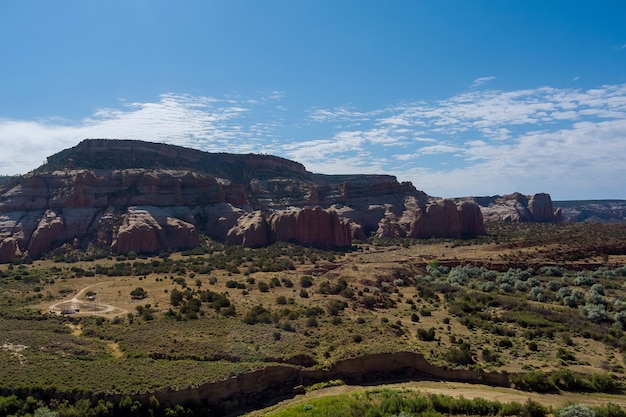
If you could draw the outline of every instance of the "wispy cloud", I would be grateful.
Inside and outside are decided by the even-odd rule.
[[[447,196],[497,194],[519,191],[527,193],[546,191],[558,198],[625,198],[626,170],[623,160],[626,148],[626,84],[600,86],[592,89],[561,89],[550,87],[508,91],[492,90],[473,90],[440,100],[404,102],[367,110],[346,106],[327,109],[317,108],[301,111],[290,109],[284,93],[271,91],[265,95],[250,97],[201,97],[182,94],[164,94],[153,102],[124,103],[117,108],[102,109],[82,120],[18,120],[0,119],[0,145],[3,149],[0,165],[0,174],[24,173],[40,165],[49,155],[74,145],[84,138],[120,138],[143,139],[192,147],[208,151],[272,153],[299,161],[311,171],[325,173],[388,173],[413,182],[417,188],[434,195]]]
[[[0,120],[0,144],[3,148],[3,156],[0,162],[0,172],[4,174],[24,173],[42,164],[47,156],[74,145],[86,138],[141,139],[199,148],[209,151],[257,152],[274,137],[280,126],[274,119],[262,123],[251,116],[258,106],[243,99],[201,97],[182,94],[162,94],[157,102],[142,103],[136,102],[124,104],[117,108],[100,109],[89,117],[71,124],[61,123],[54,119],[33,121],[15,120]],[[277,99],[274,92],[272,99]]]
[[[496,78],[497,77],[491,76],[486,76],[488,77],[483,77],[475,79],[472,84],[471,87],[471,88],[475,88],[479,87],[488,82]]]

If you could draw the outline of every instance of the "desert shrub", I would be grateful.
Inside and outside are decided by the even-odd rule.
[[[225,284],[227,288],[237,288],[237,281],[233,280],[227,280]]]
[[[529,293],[529,297],[534,300],[541,301],[545,300],[544,299],[544,291],[541,287],[535,286],[530,289]]]
[[[311,317],[320,316],[324,314],[324,310],[320,307],[316,306],[312,307],[309,307],[305,309],[304,314],[306,317]]]
[[[371,295],[365,295],[362,300],[364,306],[368,309],[373,309],[375,306],[377,301],[375,297]]]
[[[543,417],[547,415],[548,411],[547,407],[538,402],[533,400],[529,398],[524,404],[524,410],[521,415],[529,417]]]
[[[468,343],[462,343],[459,347],[455,347],[451,349],[444,355],[444,359],[449,362],[453,364],[460,365],[470,365],[475,363],[475,362],[472,356],[471,347]]]
[[[561,417],[596,417],[595,411],[587,407],[582,406],[578,404],[574,404],[563,408],[560,410],[558,416]]]
[[[451,284],[455,285],[462,286],[466,284],[469,277],[465,271],[463,267],[458,266],[451,269],[448,275],[448,280]]]
[[[575,373],[566,368],[561,368],[550,376],[550,382],[557,387],[569,391],[596,392],[610,393],[618,390],[619,386],[615,379],[609,373],[599,373],[589,374]]]
[[[485,362],[496,362],[499,358],[499,354],[488,348],[483,348],[481,354],[482,357]]]
[[[512,341],[508,338],[504,338],[500,340],[499,339],[498,345],[499,347],[504,348],[509,348],[513,347],[513,345]]]
[[[295,332],[296,330],[293,326],[291,322],[286,322],[281,325],[281,329],[290,332]]]
[[[590,289],[590,292],[593,292],[603,296],[604,294],[605,296],[605,289],[603,285],[601,284],[595,283],[597,284],[593,284]]]
[[[420,320],[419,316],[417,315],[419,314],[413,313],[411,315],[411,321],[414,322],[419,322]]]
[[[549,281],[547,284],[547,288],[551,291],[557,291],[561,288],[563,284],[561,282],[557,281]]]
[[[622,330],[626,330],[626,310],[622,310],[615,313],[614,320],[621,325]]]
[[[232,304],[231,304],[225,309],[221,310],[222,315],[225,317],[232,317],[236,316],[236,309],[234,305]]]
[[[613,403],[607,403],[609,404],[599,406],[595,408],[596,416],[599,417],[626,417],[626,412],[617,405]]]
[[[252,325],[259,323],[264,323],[268,324],[271,323],[270,311],[266,309],[260,305],[255,306],[247,312],[243,319],[243,323]]]
[[[613,378],[611,374],[607,373],[595,373],[591,375],[591,382],[590,384],[594,391],[607,393],[608,392],[613,392],[617,391],[621,388],[618,382]]]
[[[579,286],[591,286],[596,283],[596,279],[585,271],[581,271],[578,275],[574,280],[574,285]]]
[[[336,316],[347,307],[347,303],[346,303],[342,301],[333,299],[334,300],[329,300],[326,305],[326,309],[329,315],[334,316]]]
[[[257,284],[258,289],[262,292],[268,292],[269,290],[269,286],[266,282],[262,281],[259,281]]]
[[[609,315],[604,304],[592,304],[588,303],[579,307],[580,316],[584,318],[592,321],[595,323],[599,323],[605,321],[609,321]]]
[[[418,293],[419,297],[425,300],[438,300],[439,298],[434,290],[428,286],[419,284],[418,289]]]
[[[339,294],[346,296],[346,298],[351,298],[353,295],[353,291],[350,289],[348,293],[344,294],[345,291],[348,290],[348,284],[344,278],[340,278],[338,281],[332,284],[328,281],[322,282],[319,286],[319,293],[324,294],[330,294],[334,295]]]
[[[308,288],[312,286],[313,284],[312,277],[308,275],[305,275],[300,278],[300,286],[303,288]]]
[[[586,299],[585,300],[587,304],[598,304],[607,305],[608,303],[604,296],[600,293],[593,290],[590,290],[587,295]],[[598,284],[593,284],[596,285]]]
[[[581,290],[577,289],[573,289],[568,287],[561,287],[557,292],[555,296],[557,300],[561,300],[564,305],[571,307],[575,307],[579,305],[584,299],[584,294]]]
[[[574,354],[570,351],[564,348],[559,348],[556,353],[556,357],[562,361],[567,362],[575,362],[576,358]]]
[[[557,266],[544,266],[539,269],[539,272],[544,275],[547,276],[561,277],[564,273],[563,269]]]
[[[179,305],[183,300],[183,292],[179,291],[179,290],[175,288],[171,291],[170,296],[170,301],[171,305],[175,307]]]
[[[419,328],[417,331],[417,335],[420,340],[425,341],[431,341],[435,340],[436,334],[435,328],[433,327],[432,327],[427,330],[423,328]]]
[[[140,287],[138,287],[133,290],[130,293],[132,299],[143,299],[147,297],[147,291]]]
[[[287,300],[286,297],[281,295],[276,298],[276,303],[279,305],[285,305],[287,304]]]
[[[517,280],[514,285],[515,290],[518,291],[523,292],[527,290],[528,289],[528,285],[527,282],[519,280]]]
[[[509,378],[514,387],[526,391],[533,391],[542,393],[547,392],[552,392],[556,390],[554,383],[550,379],[546,373],[536,370],[531,372],[514,375]]]

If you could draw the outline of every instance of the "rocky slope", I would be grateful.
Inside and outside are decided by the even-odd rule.
[[[234,244],[261,246],[280,240],[331,247],[351,245],[353,238],[365,238],[370,235],[417,238],[434,236],[459,237],[484,233],[482,212],[474,202],[435,199],[418,190],[408,182],[400,183],[391,175],[321,175],[308,172],[301,164],[269,155],[212,154],[182,147],[138,141],[100,139],[83,141],[75,147],[49,157],[46,164],[23,177],[0,184],[0,262],[7,262],[21,256],[33,258],[70,249],[108,248],[115,253],[138,252],[153,252],[191,248],[199,244],[202,234]]]

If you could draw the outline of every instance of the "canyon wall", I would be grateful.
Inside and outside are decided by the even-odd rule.
[[[25,176],[0,184],[0,262],[9,262],[19,257],[36,258],[95,247],[107,248],[113,253],[153,253],[190,249],[200,244],[202,234],[229,243],[254,247],[285,241],[330,248],[350,246],[353,239],[365,239],[373,234],[379,237],[459,237],[484,233],[483,217],[476,204],[468,201],[458,202],[433,198],[418,190],[410,182],[399,182],[391,175],[322,175],[309,172],[299,163],[268,155],[213,154],[170,145],[128,140],[85,140],[75,147],[51,156],[46,164]],[[530,205],[529,211],[543,215],[545,210],[539,203]]]

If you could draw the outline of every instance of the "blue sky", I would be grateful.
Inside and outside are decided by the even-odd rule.
[[[555,199],[626,198],[626,5],[623,1],[443,0],[417,1],[331,0],[123,0],[91,1],[5,0],[0,3],[0,175],[24,174],[45,162],[45,158],[86,138],[131,138],[182,145],[209,151],[276,154],[303,163],[309,171],[324,173],[387,173],[432,195],[444,197],[547,192]]]

